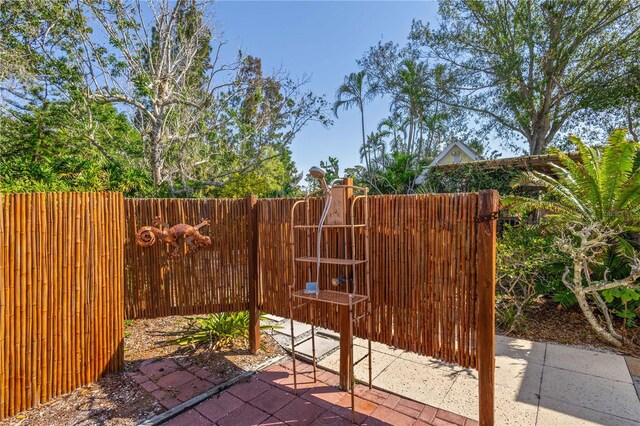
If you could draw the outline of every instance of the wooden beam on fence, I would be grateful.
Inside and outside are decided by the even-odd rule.
[[[485,426],[494,424],[494,398],[495,344],[495,284],[496,262],[496,219],[494,215],[498,212],[499,204],[499,197],[496,191],[480,191],[478,225],[477,233],[478,239],[477,277],[478,281],[478,318],[477,343],[479,386],[479,424]]]
[[[248,282],[249,304],[249,349],[252,354],[256,354],[260,347],[260,313],[258,307],[258,232],[257,226],[258,222],[257,218],[258,200],[254,194],[247,198],[247,218],[248,258]]]

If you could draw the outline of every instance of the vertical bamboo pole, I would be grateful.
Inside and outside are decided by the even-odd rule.
[[[5,256],[4,235],[4,214],[3,195],[0,193],[0,420],[6,416],[6,400],[7,398],[5,382],[6,382],[7,372],[5,366],[5,336],[7,327],[6,308],[5,281],[5,266],[6,260]]]
[[[494,424],[494,399],[495,341],[495,283],[496,261],[496,220],[490,216],[497,212],[499,200],[498,193],[493,191],[480,191],[478,237],[478,256],[477,260],[478,276],[478,343],[479,405],[479,425],[488,426]]]
[[[249,303],[249,346],[251,354],[256,354],[260,347],[260,318],[258,306],[258,252],[257,212],[258,212],[257,198],[254,194],[246,198],[247,207],[247,232],[248,242],[247,246],[248,250],[248,281]]]
[[[19,194],[19,215],[20,225],[19,229],[20,235],[20,249],[18,262],[19,266],[19,285],[17,286],[19,293],[17,300],[16,313],[19,314],[19,324],[20,330],[18,343],[19,371],[17,371],[20,400],[16,407],[16,412],[22,410],[26,403],[27,398],[26,389],[27,387],[25,374],[27,369],[26,354],[27,324],[26,308],[28,291],[26,284],[28,279],[28,268],[27,264],[28,254],[27,230],[28,222],[26,219],[27,212],[26,205],[26,194]]]

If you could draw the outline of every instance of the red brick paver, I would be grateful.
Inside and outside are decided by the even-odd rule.
[[[280,389],[276,388],[271,388],[270,390],[257,397],[251,401],[252,405],[270,414],[273,414],[295,399],[295,396]]]
[[[194,410],[189,410],[164,423],[164,426],[208,426],[212,424],[212,422]]]
[[[223,392],[222,394],[213,397],[196,406],[196,410],[213,422],[216,422],[243,405],[243,401],[227,392]]]
[[[290,362],[268,368],[246,382],[239,383],[216,396],[212,397],[174,418],[166,424],[174,426],[191,426],[210,425],[227,426],[264,425],[268,426],[291,425],[297,426],[310,425],[318,426],[351,424],[351,401],[350,394],[342,391],[334,385],[338,375],[318,370],[318,381],[313,383],[311,366],[299,362],[298,375],[300,386],[296,395],[293,388],[293,379]],[[459,415],[413,401],[379,390],[358,385],[356,389],[355,419],[357,424],[370,426],[385,425],[401,426],[442,425],[475,426],[477,422]],[[162,382],[176,383],[187,377],[183,374],[172,374],[179,372],[196,375],[176,388],[158,389],[152,393],[166,406],[180,401],[182,393],[205,382],[206,374],[187,371],[179,367],[162,377],[173,375]],[[149,374],[157,376],[157,368],[149,368]]]
[[[253,425],[261,425],[263,421],[264,421],[270,417],[270,415],[249,404],[243,404],[241,407],[233,411],[217,422],[219,426]]]
[[[257,397],[263,393],[271,389],[270,385],[256,378],[252,378],[251,380],[236,385],[229,389],[230,393],[246,402],[247,402]]]

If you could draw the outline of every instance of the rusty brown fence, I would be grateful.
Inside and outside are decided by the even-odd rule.
[[[248,215],[249,209],[247,199],[125,199],[125,232],[126,236],[125,261],[125,316],[130,319],[159,317],[173,315],[187,315],[244,310],[248,308]],[[202,249],[195,253],[188,253],[183,242],[179,241],[180,253],[176,259],[168,259],[169,246],[158,240],[152,247],[140,247],[135,244],[135,234],[140,227],[151,225],[156,216],[164,222],[173,225],[181,223],[196,224],[203,218],[209,219],[211,224],[201,229],[202,234],[211,237],[212,247]]]
[[[121,194],[107,193],[35,193],[0,196],[0,419],[7,417],[96,380],[106,373],[120,371],[123,367],[123,237],[123,200]]]
[[[477,367],[479,292],[483,256],[491,256],[479,250],[479,242],[483,237],[477,220],[482,208],[479,194],[431,194],[427,195],[373,196],[369,199],[370,248],[369,257],[371,280],[373,327],[372,340],[468,367]],[[288,287],[292,280],[292,255],[290,243],[290,211],[295,199],[265,199],[258,201],[259,263],[260,309],[284,317],[289,317]],[[340,229],[326,229],[322,257],[342,257],[345,249]],[[338,308],[324,304],[316,304],[315,321],[318,325],[335,330],[339,328]],[[327,282],[332,277],[349,275],[346,266],[322,265],[322,279]],[[315,264],[298,264],[297,276],[315,277]],[[311,236],[310,253],[306,247],[299,247],[296,256],[315,255],[315,231]],[[311,222],[318,221],[322,200],[313,200]],[[310,312],[304,309],[295,312],[296,319],[308,322]],[[356,238],[356,258],[362,258],[363,238]],[[363,320],[354,332],[359,336],[367,337]],[[357,276],[364,277],[364,266],[360,267]],[[304,241],[304,235],[299,235],[295,241]],[[303,219],[297,216],[296,224]],[[310,232],[303,229],[294,232]]]

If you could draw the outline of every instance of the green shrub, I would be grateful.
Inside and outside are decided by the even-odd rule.
[[[210,314],[205,317],[193,317],[189,318],[182,332],[182,336],[171,341],[171,343],[181,345],[195,345],[201,343],[209,343],[209,347],[215,349],[233,345],[238,339],[249,340],[249,311],[239,311],[237,312],[229,312]],[[277,326],[269,325],[261,325],[260,330],[278,328]],[[264,319],[261,314],[260,319]]]
[[[498,324],[509,331],[515,327],[522,316],[525,308],[538,295],[552,294],[563,287],[561,277],[566,261],[560,253],[553,245],[553,238],[542,234],[537,227],[529,225],[521,225],[515,227],[505,226],[502,238],[498,241],[497,252],[496,308]]]

